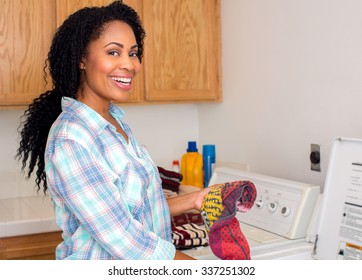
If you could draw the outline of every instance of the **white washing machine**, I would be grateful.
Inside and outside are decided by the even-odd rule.
[[[250,211],[246,213],[237,213],[236,216],[239,221],[242,230],[248,241],[251,251],[251,259],[255,260],[264,259],[306,259],[311,258],[311,254],[313,250],[313,243],[306,241],[306,233],[316,204],[320,194],[320,187],[293,181],[282,179],[230,168],[221,167],[215,169],[210,180],[210,185],[240,180],[249,180],[255,184],[257,191],[257,197],[254,205]],[[217,259],[212,252],[210,247],[206,246],[184,251],[183,252],[198,259]]]
[[[281,259],[322,260],[362,260],[362,139],[336,138],[333,143],[331,151],[323,194],[320,195],[320,188],[316,186],[280,179],[228,168],[222,168],[216,169],[211,180],[210,184],[239,180],[251,180],[257,188],[257,198],[254,206],[249,213],[238,213],[237,217],[251,249],[251,259],[256,260]],[[184,252],[198,259],[216,259],[209,246]]]

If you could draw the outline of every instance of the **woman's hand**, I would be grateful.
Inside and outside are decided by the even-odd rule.
[[[223,184],[216,184],[209,187],[203,189],[198,192],[198,194],[195,199],[194,203],[194,207],[196,210],[200,210],[203,202],[206,196],[210,191],[213,187],[221,186]]]
[[[217,184],[212,186],[202,189],[199,191],[194,192],[176,196],[172,197],[166,199],[169,207],[171,216],[175,216],[183,213],[190,210],[200,210],[201,207],[204,199],[211,189],[214,187],[222,185],[223,184]]]
[[[195,198],[194,203],[194,209],[199,210],[200,210],[203,202],[207,194],[210,192],[211,188],[210,186],[199,191],[198,192]]]

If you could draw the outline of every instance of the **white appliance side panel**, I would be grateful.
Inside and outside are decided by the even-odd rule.
[[[337,138],[333,144],[331,155],[328,168],[325,189],[323,196],[321,208],[320,224],[318,228],[318,237],[316,243],[315,253],[317,259],[362,259],[362,140],[354,139]]]

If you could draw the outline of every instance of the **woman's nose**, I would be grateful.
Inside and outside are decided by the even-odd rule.
[[[134,71],[135,67],[136,59],[127,55],[127,56],[122,57],[119,62],[119,68],[123,69],[127,69],[129,71]]]

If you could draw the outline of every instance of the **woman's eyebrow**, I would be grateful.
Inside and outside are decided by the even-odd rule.
[[[116,42],[111,42],[107,44],[103,47],[106,47],[112,44],[114,44],[120,47],[120,48],[124,48],[124,45],[120,43]],[[133,49],[138,48],[138,44],[136,44],[132,46],[131,49]]]

